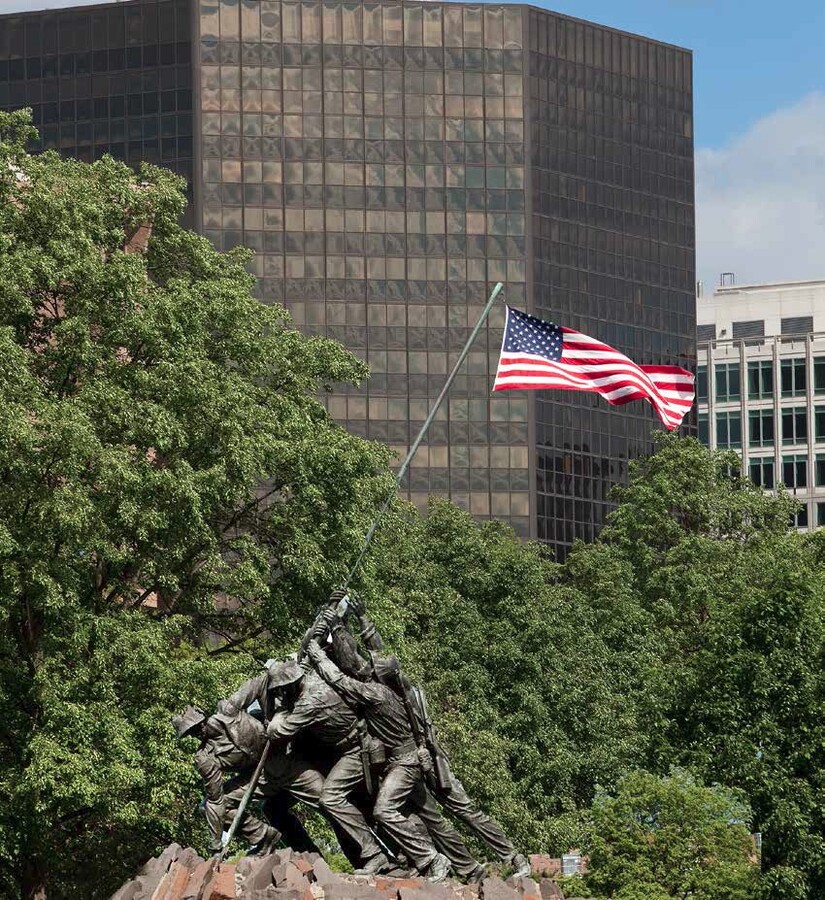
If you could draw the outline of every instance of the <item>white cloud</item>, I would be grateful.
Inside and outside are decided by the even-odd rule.
[[[825,277],[825,93],[811,93],[796,103],[756,121],[747,132],[718,149],[697,149],[696,157],[697,251],[697,277],[705,281],[707,290],[717,283],[721,272],[732,271],[740,284]]]

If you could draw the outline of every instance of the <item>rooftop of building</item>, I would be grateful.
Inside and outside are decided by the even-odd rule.
[[[825,286],[825,278],[820,279],[811,279],[791,281],[784,281],[720,286],[715,289],[715,293],[727,293],[767,291],[785,290],[804,289],[820,286]]]
[[[651,38],[645,35],[627,31],[589,20],[529,4],[519,3],[484,3],[485,6],[496,6],[519,7],[544,14],[556,16],[567,20],[598,28],[604,31],[676,50],[692,55],[692,50],[676,44]],[[117,0],[96,4],[85,3],[81,0],[76,5],[54,8],[47,8],[36,5],[37,0],[33,0],[31,9],[0,14],[0,20],[9,17],[31,16],[37,14],[56,14],[78,12],[92,12],[108,6],[125,6],[146,2],[146,0]],[[446,5],[468,5],[472,0],[403,0],[404,5],[412,5],[438,3]],[[380,0],[388,4],[399,3],[399,0]]]
[[[825,287],[825,278],[813,279],[743,284],[719,285],[714,287],[712,293],[707,293],[700,295],[699,299],[710,299],[720,294],[733,294],[745,292],[809,289],[817,287]]]

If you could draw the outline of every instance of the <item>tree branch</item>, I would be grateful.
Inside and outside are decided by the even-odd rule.
[[[226,644],[213,650],[207,651],[207,656],[214,656],[226,652],[231,652],[244,643],[260,635],[266,630],[266,626],[260,626],[244,636],[228,640]]]

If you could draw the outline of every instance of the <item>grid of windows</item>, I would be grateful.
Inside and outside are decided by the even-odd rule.
[[[199,52],[204,232],[222,249],[243,243],[258,251],[253,262],[261,300],[283,302],[302,331],[337,338],[371,365],[368,385],[331,395],[328,410],[354,433],[388,443],[402,455],[416,434],[496,280],[504,282],[507,303],[526,306],[526,222],[522,10],[516,7],[355,3],[338,0],[201,0]],[[430,492],[444,493],[475,514],[509,519],[521,534],[529,532],[528,398],[517,394],[489,397],[503,321],[503,308],[498,306],[411,466],[407,496],[423,507]]]
[[[769,360],[754,360],[748,361],[748,397],[752,400],[772,398],[773,392],[773,361]]]
[[[807,507],[812,520],[821,525],[814,508],[825,496],[825,337],[815,331],[811,316],[789,317],[780,315],[797,307],[781,304],[783,297],[772,295],[761,304],[741,305],[731,297],[731,305],[719,304],[722,327],[730,328],[730,320],[742,318],[733,322],[735,337],[712,345],[700,345],[699,373],[707,367],[710,384],[697,399],[701,439],[711,447],[735,447],[740,452],[752,479],[767,491],[784,482]],[[775,329],[765,337],[751,340],[747,334],[758,331],[763,321]],[[737,440],[738,426],[728,415],[728,411],[742,414],[741,451]],[[742,366],[742,383],[736,387],[736,366]],[[818,293],[825,290],[825,284],[811,283]],[[746,317],[758,315],[764,318],[745,321]],[[811,303],[809,309],[817,309],[818,300]]]
[[[131,3],[77,11],[69,9],[7,16],[0,19],[0,109],[31,107],[41,142],[33,149],[53,149],[88,162],[107,153],[134,166],[144,161],[169,167],[192,183],[193,113],[190,0],[139,0]]]
[[[331,396],[329,410],[356,433],[386,441],[403,453],[475,320],[493,282],[502,280],[507,302],[597,334],[643,361],[695,366],[690,55],[682,51],[523,7],[431,3],[422,6],[309,0],[200,0],[200,87],[203,154],[203,229],[221,248],[243,243],[258,250],[254,265],[262,300],[284,302],[303,331],[336,337],[368,361],[373,372],[367,387]],[[654,419],[646,407],[605,410],[586,397],[488,396],[504,318],[499,308],[411,469],[409,496],[422,504],[430,490],[445,493],[476,514],[508,518],[522,534],[529,529],[529,493],[537,487],[538,536],[563,550],[575,537],[592,538],[604,518],[608,485],[626,477],[626,458],[648,448]],[[529,481],[528,426],[536,409],[537,482]],[[643,119],[629,118],[625,105],[632,98],[645,111]],[[553,307],[541,308],[552,289]]]
[[[643,363],[670,363],[695,368],[695,340],[691,61],[689,52],[527,7],[447,3],[411,4],[350,0],[135,0],[86,10],[6,17],[0,33],[0,107],[33,106],[44,146],[89,160],[107,151],[131,163],[145,160],[169,166],[197,184],[195,224],[221,249],[249,246],[260,300],[284,303],[302,331],[336,337],[371,365],[369,384],[330,395],[329,410],[352,431],[406,450],[495,281],[504,281],[507,302],[599,336]],[[609,508],[607,488],[627,475],[627,459],[650,449],[650,431],[659,424],[646,404],[610,409],[592,395],[489,395],[503,321],[498,307],[411,469],[408,496],[421,506],[430,491],[444,493],[475,514],[509,519],[522,535],[530,531],[530,495],[537,490],[538,536],[564,550],[576,537],[592,539]],[[534,428],[538,450],[531,460],[528,438]]]
[[[541,317],[588,333],[623,351],[640,363],[667,362],[695,370],[694,228],[693,220],[691,60],[690,53],[561,16],[532,9],[528,10],[527,111],[530,143],[531,265],[533,311]],[[627,477],[627,459],[649,450],[652,428],[661,427],[645,403],[611,408],[594,395],[571,392],[539,393],[536,398],[537,477],[539,537],[564,548],[575,538],[592,539],[610,508],[606,495],[610,485]],[[696,420],[690,417],[686,427],[692,432]]]

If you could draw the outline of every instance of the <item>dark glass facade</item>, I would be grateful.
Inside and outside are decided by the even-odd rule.
[[[39,149],[56,149],[62,154],[89,161],[108,153],[135,166],[144,161],[168,167],[192,182],[193,173],[192,15],[190,0],[134,0],[128,3],[0,16],[0,109],[30,107],[41,137]]]
[[[530,291],[534,313],[604,340],[641,364],[676,364],[695,371],[696,361],[691,53],[566,17],[530,9],[527,81],[531,202]],[[535,396],[537,536],[563,551],[577,538],[591,540],[604,522],[610,486],[627,478],[627,460],[651,449],[651,429],[660,425],[650,405],[640,402],[611,408],[598,395],[573,392],[540,392]],[[695,420],[690,416],[685,428],[695,429]]]
[[[510,303],[525,305],[527,219],[525,182],[523,9],[512,7],[304,0],[201,0],[199,10],[203,228],[224,249],[240,243],[255,248],[261,300],[284,302],[300,328],[339,339],[371,365],[368,385],[329,397],[329,410],[354,433],[385,442],[404,455],[497,280],[504,281]],[[411,466],[407,495],[421,507],[431,492],[446,494],[476,515],[508,518],[523,535],[530,533],[528,398],[519,395],[489,397],[504,315],[501,307],[475,347],[444,408]]]
[[[0,76],[12,75],[2,107],[33,105],[44,144],[88,159],[108,149],[131,162],[145,157],[193,175],[195,224],[222,250],[241,244],[253,249],[259,299],[285,304],[303,331],[337,338],[369,363],[372,373],[367,386],[331,395],[328,409],[352,431],[406,452],[496,281],[504,282],[507,302],[607,340],[640,362],[695,363],[690,53],[525,6],[366,0],[133,0],[119,5],[0,19]],[[406,495],[421,507],[430,493],[445,494],[479,517],[507,518],[519,532],[552,543],[562,555],[575,537],[592,538],[604,518],[608,486],[625,478],[627,459],[648,448],[656,417],[644,403],[612,409],[589,395],[555,392],[490,392],[505,317],[496,309],[411,468]]]

